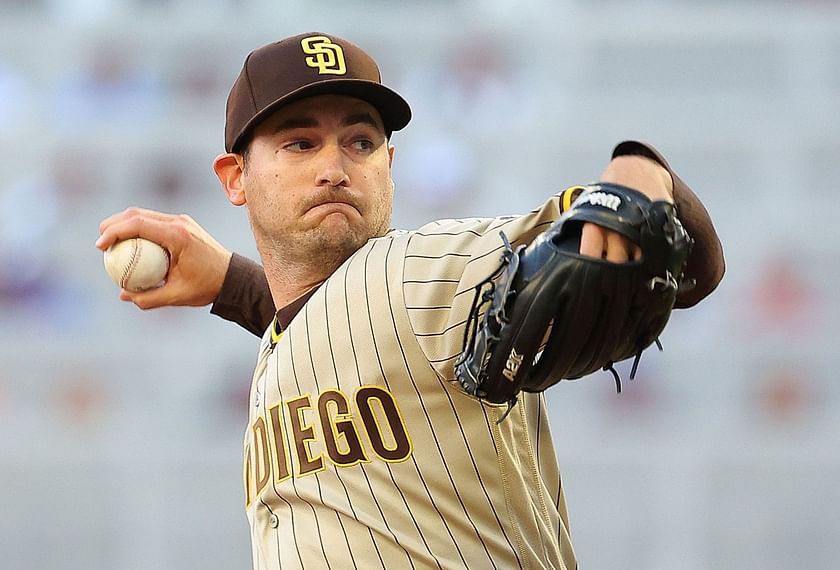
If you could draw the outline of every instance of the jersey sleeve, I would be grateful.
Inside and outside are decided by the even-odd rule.
[[[725,269],[725,264],[722,246],[708,212],[697,196],[680,177],[676,175],[667,162],[657,150],[646,144],[636,141],[625,141],[616,146],[613,152],[613,157],[631,155],[644,156],[657,162],[670,173],[674,184],[674,198],[679,218],[688,233],[695,241],[684,274],[686,278],[695,280],[695,286],[678,294],[675,306],[679,308],[687,308],[695,305],[712,292],[722,279]]]
[[[441,378],[450,381],[454,379],[454,361],[463,350],[464,334],[477,287],[500,267],[504,245],[500,232],[503,232],[514,248],[521,244],[527,244],[548,228],[571,203],[581,189],[574,187],[550,198],[539,208],[524,215],[487,219],[449,220],[434,222],[412,233],[406,252],[403,279],[403,292],[409,319],[418,342],[429,361]]]
[[[275,314],[275,309],[266,276],[262,267],[248,258],[234,253],[231,258],[221,291],[211,308],[211,313],[239,325],[256,336],[262,336]]]

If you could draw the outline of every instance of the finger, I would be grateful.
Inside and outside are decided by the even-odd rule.
[[[177,305],[176,298],[176,287],[165,285],[160,287],[143,291],[134,292],[123,289],[120,294],[120,300],[131,302],[139,308],[143,310],[158,308],[164,306],[170,306]]]
[[[103,229],[101,234],[97,239],[95,243],[96,247],[103,251],[118,241],[135,237],[141,237],[141,230],[147,221],[140,217],[133,216],[116,220]]]
[[[179,229],[171,221],[172,215],[165,215],[165,217],[155,216],[132,216],[113,222],[107,226],[95,243],[96,247],[103,251],[118,241],[135,237],[139,237],[151,240],[170,250],[176,245]]]
[[[106,218],[100,222],[99,229],[100,234],[104,232],[107,227],[117,222],[122,221],[131,216],[139,209],[136,208],[130,208],[112,215]]]
[[[101,222],[99,228],[101,234],[109,225],[126,220],[133,217],[146,217],[146,218],[162,220],[172,217],[172,214],[136,207],[130,207],[105,219]]]
[[[592,223],[584,223],[582,230],[580,248],[580,254],[591,257],[602,258],[604,250],[606,244],[604,235],[605,233],[604,229]]]
[[[178,216],[175,215],[136,207],[132,207],[111,216],[102,221],[99,227],[100,235],[95,244],[97,248],[104,250],[117,241],[134,237],[143,237],[156,241],[153,236],[142,235],[141,232],[145,221],[153,221],[169,223]]]
[[[607,230],[606,233],[607,242],[606,259],[611,262],[616,263],[624,263],[628,261],[629,257],[628,251],[632,243],[622,235],[614,231]]]
[[[637,245],[633,244],[633,246],[632,257],[635,262],[641,261],[642,253],[641,248]]]

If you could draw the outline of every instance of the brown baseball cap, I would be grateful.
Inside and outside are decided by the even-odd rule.
[[[313,32],[291,37],[260,47],[249,54],[229,94],[226,107],[225,148],[227,152],[238,152],[254,127],[281,106],[313,95],[334,94],[351,96],[364,100],[376,108],[381,115],[387,134],[402,129],[410,122],[411,112],[408,104],[398,93],[382,85],[380,71],[375,61],[363,50],[349,41],[325,33]]]

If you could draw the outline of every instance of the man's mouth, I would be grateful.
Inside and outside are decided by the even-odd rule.
[[[351,209],[357,212],[359,211],[357,207],[350,202],[341,200],[330,200],[326,201],[318,202],[308,208],[308,212],[319,211],[323,212],[326,211],[337,211],[335,212],[347,211]]]

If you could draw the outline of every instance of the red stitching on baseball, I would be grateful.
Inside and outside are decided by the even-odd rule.
[[[127,282],[134,270],[139,263],[139,260],[141,255],[142,245],[139,239],[135,238],[132,241],[132,252],[131,257],[122,274],[120,281],[120,287],[125,288]]]

